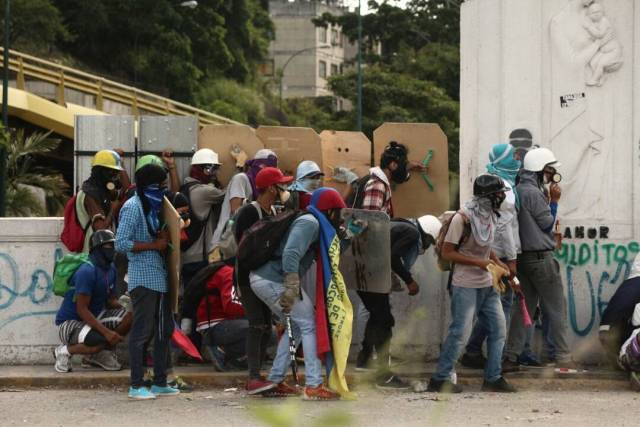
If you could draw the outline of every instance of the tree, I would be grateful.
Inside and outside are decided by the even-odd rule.
[[[26,138],[23,130],[18,130],[13,136],[1,130],[0,143],[5,145],[7,152],[7,216],[54,216],[60,214],[64,206],[68,186],[61,175],[52,169],[36,166],[38,157],[48,154],[58,147],[60,140],[48,138],[52,132],[44,133],[34,133]],[[40,192],[44,194],[45,204],[36,196]]]

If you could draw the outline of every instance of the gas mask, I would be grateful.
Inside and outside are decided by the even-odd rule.
[[[410,179],[410,174],[407,170],[407,163],[406,159],[396,161],[398,167],[391,172],[391,179],[397,184],[402,184]]]
[[[278,198],[281,203],[285,204],[289,199],[291,195],[289,191],[285,188],[279,187],[281,186],[276,186],[276,188],[278,192]]]

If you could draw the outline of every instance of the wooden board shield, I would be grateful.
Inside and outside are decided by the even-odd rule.
[[[323,171],[325,175],[324,185],[334,188],[342,193],[345,190],[346,184],[334,181],[331,178],[333,174],[333,168],[338,167],[347,167],[361,177],[369,173],[371,157],[371,141],[361,132],[355,132],[326,130],[320,133],[322,153],[323,157]]]
[[[364,232],[352,240],[350,245],[341,255],[340,270],[348,288],[363,291],[378,293],[389,293],[391,288],[390,230],[390,220],[388,215],[383,212],[345,208],[340,212],[346,223],[351,219],[365,221],[367,226]]]
[[[410,180],[400,185],[395,185],[393,189],[393,200],[394,216],[404,218],[416,218],[426,214],[439,215],[449,209],[449,182],[448,159],[448,145],[446,136],[437,124],[419,123],[385,123],[374,131],[374,158],[377,165],[384,149],[392,140],[407,146],[409,150],[409,160],[422,163],[429,151],[433,149],[433,156],[428,166],[429,168],[427,174],[434,187],[434,191],[431,191],[419,172],[412,172]]]
[[[250,160],[258,150],[264,148],[262,142],[258,138],[253,128],[245,125],[207,125],[200,130],[198,144],[198,148],[209,148],[216,152],[219,156],[220,161],[222,165],[218,173],[218,177],[221,183],[226,186],[230,179],[236,172],[236,160],[231,156],[230,152],[231,148],[234,144],[238,144],[245,152]]]
[[[256,130],[257,137],[261,140],[265,147],[274,151],[278,157],[278,167],[282,170],[284,174],[294,176],[299,163],[304,160],[311,160],[317,163],[322,170],[323,164],[322,151],[320,143],[320,137],[312,128],[293,127],[261,126]]]
[[[169,291],[171,307],[174,313],[178,313],[178,300],[180,281],[181,260],[180,245],[180,217],[176,210],[165,196],[163,203],[163,219],[167,227],[169,234],[169,246],[167,250],[166,262],[167,266]]]

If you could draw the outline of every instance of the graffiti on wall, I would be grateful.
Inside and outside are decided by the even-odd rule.
[[[0,251],[0,298],[0,314],[9,312],[8,317],[0,316],[0,331],[6,326],[18,320],[30,317],[55,315],[56,311],[43,308],[53,295],[53,281],[50,273],[41,268],[34,268],[29,276],[29,280],[25,283],[21,283],[21,272],[18,263],[12,256]],[[57,248],[54,255],[54,262],[62,257],[62,250]],[[13,312],[17,304],[27,300],[28,305],[19,304],[20,308],[17,312]]]
[[[618,244],[600,240],[608,237],[609,228],[605,227],[594,228],[576,227],[572,229],[567,228],[564,233],[565,237],[576,239],[569,243],[563,243],[562,248],[556,252],[556,257],[563,269],[563,279],[567,286],[568,310],[569,322],[574,333],[581,337],[587,336],[597,325],[612,295],[629,274],[634,259],[640,251],[640,243],[634,241],[622,244]],[[582,312],[581,321],[578,315],[578,311]],[[584,305],[586,295],[586,308]],[[587,239],[581,241],[577,239]]]

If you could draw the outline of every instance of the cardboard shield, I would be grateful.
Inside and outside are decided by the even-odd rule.
[[[362,234],[352,239],[351,244],[341,255],[340,268],[348,288],[363,291],[378,293],[389,293],[391,288],[390,232],[390,217],[383,212],[375,211],[345,208],[341,214],[346,224],[353,220],[366,222],[366,229]]]
[[[317,163],[322,170],[323,166],[323,158],[319,135],[312,128],[269,126],[260,126],[256,131],[257,137],[261,140],[265,147],[274,151],[278,157],[278,167],[282,170],[285,175],[290,175],[295,176],[298,164],[304,160],[311,160]]]
[[[168,280],[171,308],[174,313],[178,313],[178,300],[180,280],[181,259],[180,244],[180,217],[176,210],[165,196],[163,203],[163,219],[167,227],[169,234],[169,245],[167,250],[166,263],[168,275]]]

